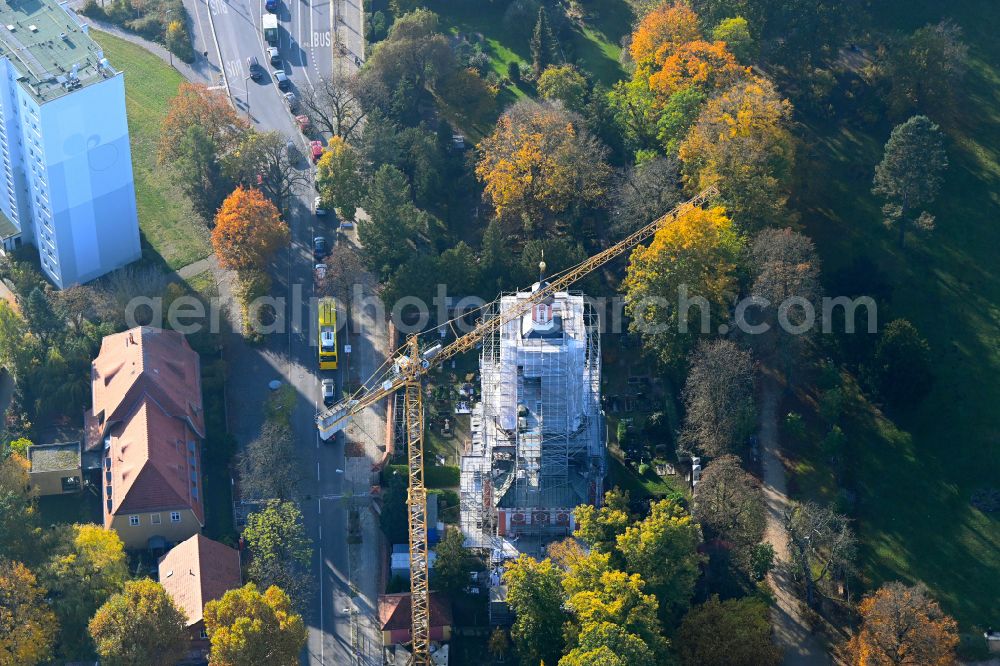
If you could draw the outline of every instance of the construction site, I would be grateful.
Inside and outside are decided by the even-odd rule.
[[[480,357],[481,401],[472,407],[471,440],[461,459],[460,495],[461,525],[468,546],[490,550],[493,566],[520,553],[540,556],[549,542],[569,535],[574,529],[573,508],[583,503],[596,504],[603,495],[606,441],[600,398],[601,359],[598,317],[581,293],[561,291],[531,305],[525,314],[510,319],[483,339]],[[519,309],[546,285],[542,279],[528,291],[502,295],[487,317],[502,316],[508,311]]]

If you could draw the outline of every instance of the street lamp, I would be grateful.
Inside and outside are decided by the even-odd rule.
[[[171,40],[167,39],[166,43],[169,59],[170,67],[173,68],[172,55],[171,44]],[[167,35],[169,35],[170,29],[170,25],[169,16],[172,10],[167,8],[165,11],[165,16],[167,28]]]
[[[252,80],[252,76],[248,75],[244,78],[246,96],[247,114],[248,120],[252,120],[251,116],[250,101],[250,81]]]

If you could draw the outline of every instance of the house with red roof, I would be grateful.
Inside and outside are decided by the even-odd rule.
[[[411,593],[399,593],[378,595],[378,616],[384,646],[388,646],[408,643],[412,641],[412,626]],[[452,614],[449,602],[437,592],[430,592],[428,602],[430,626],[429,639],[435,642],[447,642],[451,639]]]
[[[104,526],[117,532],[128,549],[159,547],[181,542],[200,532],[204,524],[203,491],[201,484],[201,444],[205,435],[201,391],[199,358],[180,333],[146,326],[104,337],[98,357],[92,363],[93,408],[85,415],[86,450],[103,452],[101,473]]]
[[[191,648],[185,661],[203,662],[209,651],[209,643],[204,621],[204,607],[208,602],[219,599],[229,590],[241,587],[242,583],[239,551],[198,534],[177,545],[159,559],[159,582],[186,616],[186,624],[190,634]]]

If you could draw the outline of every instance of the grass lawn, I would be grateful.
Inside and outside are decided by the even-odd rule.
[[[954,117],[936,118],[948,135],[947,147],[951,164],[940,199],[934,208],[938,228],[928,237],[909,236],[903,250],[880,222],[879,204],[869,192],[871,176],[889,132],[888,122],[876,129],[848,121],[836,124],[805,116],[809,146],[799,166],[807,188],[802,195],[805,229],[817,241],[827,278],[862,254],[887,277],[892,289],[889,305],[879,312],[880,325],[900,316],[911,320],[931,343],[935,380],[929,395],[917,409],[889,418],[868,403],[855,403],[845,428],[856,456],[850,463],[857,476],[857,526],[861,540],[861,562],[867,583],[875,585],[885,580],[923,581],[966,631],[1000,623],[1000,577],[1000,521],[971,507],[970,494],[979,488],[1000,486],[1000,431],[996,424],[1000,397],[1000,283],[996,248],[1000,247],[1000,153],[1000,46],[989,27],[998,17],[997,5],[989,0],[946,5],[928,0],[904,3],[898,0],[879,5],[874,11],[883,24],[909,30],[947,16],[962,25],[972,61]],[[807,486],[823,478],[822,472],[805,469]]]
[[[199,216],[194,212],[188,199],[175,184],[171,168],[156,165],[156,152],[160,126],[166,114],[169,100],[175,96],[183,77],[156,56],[136,45],[97,30],[89,32],[100,45],[111,63],[125,74],[126,101],[138,212],[145,259],[176,269],[208,256],[211,252],[208,233]]]
[[[509,63],[517,61],[523,70],[531,68],[531,57],[529,43],[535,23],[535,17],[510,25],[510,21],[504,21],[504,15],[509,3],[457,3],[446,0],[428,0],[426,7],[440,15],[443,30],[453,34],[482,35],[485,41],[483,49],[492,59],[493,69],[502,77],[506,76]],[[631,11],[623,0],[600,0],[586,4],[590,13],[582,23],[574,26],[571,38],[562,44],[567,60],[578,63],[581,70],[594,77],[596,81],[610,86],[624,75],[619,63],[620,41],[623,35],[629,32],[632,19]],[[526,90],[514,89],[514,93],[508,101],[523,95]]]

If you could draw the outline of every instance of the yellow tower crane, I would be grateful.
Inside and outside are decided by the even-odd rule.
[[[429,637],[428,542],[427,537],[423,450],[424,416],[422,400],[422,379],[429,371],[453,356],[473,349],[477,343],[509,322],[530,312],[534,305],[547,300],[598,268],[642,243],[686,211],[703,205],[719,192],[714,185],[617,243],[578,264],[547,279],[525,299],[520,299],[445,346],[439,342],[422,346],[418,335],[410,336],[401,351],[350,397],[317,414],[316,423],[322,438],[326,440],[345,428],[354,416],[399,390],[403,390],[409,485],[407,498],[409,535],[412,624],[412,666],[430,666]]]

